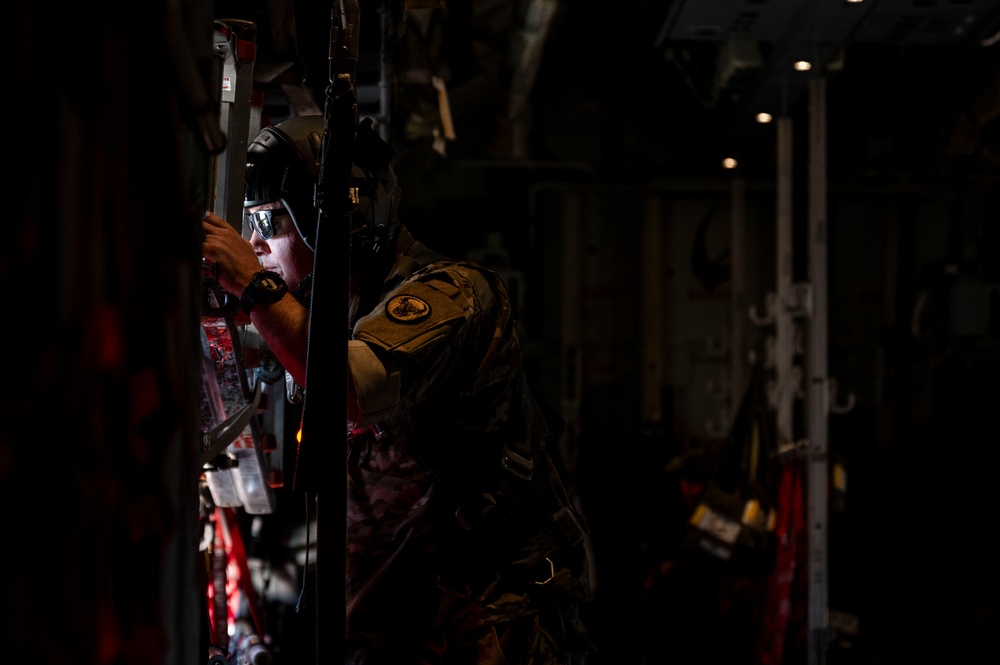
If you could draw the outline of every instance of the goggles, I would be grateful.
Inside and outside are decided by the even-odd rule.
[[[246,213],[245,218],[250,227],[262,240],[269,240],[279,233],[281,229],[281,223],[274,218],[289,215],[287,208],[276,208],[260,210],[250,213]]]

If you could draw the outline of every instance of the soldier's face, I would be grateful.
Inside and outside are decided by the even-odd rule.
[[[313,253],[301,238],[295,228],[291,218],[279,202],[272,202],[247,209],[248,220],[253,230],[250,241],[263,268],[278,273],[288,285],[290,290],[295,290],[312,271],[314,257]]]

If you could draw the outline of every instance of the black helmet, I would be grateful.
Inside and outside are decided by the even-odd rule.
[[[251,207],[279,200],[287,210],[300,236],[310,249],[315,250],[318,215],[316,189],[320,174],[320,164],[325,126],[322,114],[294,117],[261,130],[247,148],[244,207]],[[355,249],[365,248],[377,252],[395,237],[398,227],[396,215],[400,191],[390,164],[392,149],[371,129],[371,119],[367,119],[356,129],[351,187],[356,194],[351,215],[351,243]]]

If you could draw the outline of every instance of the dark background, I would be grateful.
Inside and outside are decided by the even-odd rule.
[[[490,240],[499,240],[507,258],[497,263],[515,292],[532,379],[570,423],[566,449],[580,501],[590,517],[602,663],[756,662],[762,638],[782,631],[769,604],[777,547],[768,539],[754,557],[722,561],[690,546],[686,521],[708,483],[731,487],[746,475],[747,433],[755,416],[765,427],[757,491],[788,513],[805,506],[781,501],[779,478],[809,460],[808,453],[777,455],[769,407],[720,412],[718,393],[730,404],[744,396],[730,374],[736,349],[752,350],[764,377],[768,326],[734,326],[750,303],[760,307],[775,281],[776,128],[751,121],[763,107],[793,127],[794,280],[809,280],[810,79],[825,80],[829,373],[841,387],[832,405],[854,407],[828,417],[831,481],[828,502],[829,662],[892,663],[926,659],[973,660],[991,653],[998,584],[992,544],[1000,353],[1000,251],[998,214],[998,7],[984,0],[868,0],[862,3],[677,0],[670,2],[407,3],[364,3],[356,79],[360,114],[378,119],[395,149],[405,223],[440,252],[484,257]],[[19,4],[5,45],[8,91],[0,110],[10,162],[12,214],[4,250],[9,368],[0,441],[0,521],[12,577],[0,633],[10,652],[26,662],[189,663],[201,657],[197,565],[198,227],[211,162],[192,127],[200,82],[182,66],[185,52],[198,68],[209,59],[213,19],[241,18],[258,26],[254,85],[263,95],[264,122],[325,108],[330,69],[330,6],[289,0],[266,2],[101,3],[55,11]],[[784,662],[806,661],[808,565],[798,550]],[[744,190],[746,245],[731,244],[735,185]],[[447,91],[456,138],[447,139],[433,76]],[[379,105],[383,16],[386,24],[387,115]],[[818,59],[810,74],[788,71],[800,53]],[[796,437],[806,436],[804,399],[797,398]],[[648,387],[651,336],[658,381]],[[740,159],[736,172],[719,167],[724,155]],[[746,267],[738,284],[731,280],[737,255]]]

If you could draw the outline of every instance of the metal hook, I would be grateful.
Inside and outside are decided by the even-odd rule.
[[[837,398],[838,386],[837,379],[830,377],[828,380],[828,389],[829,409],[830,413],[837,414],[846,414],[854,408],[856,401],[854,393],[848,393],[844,404],[837,404]]]

